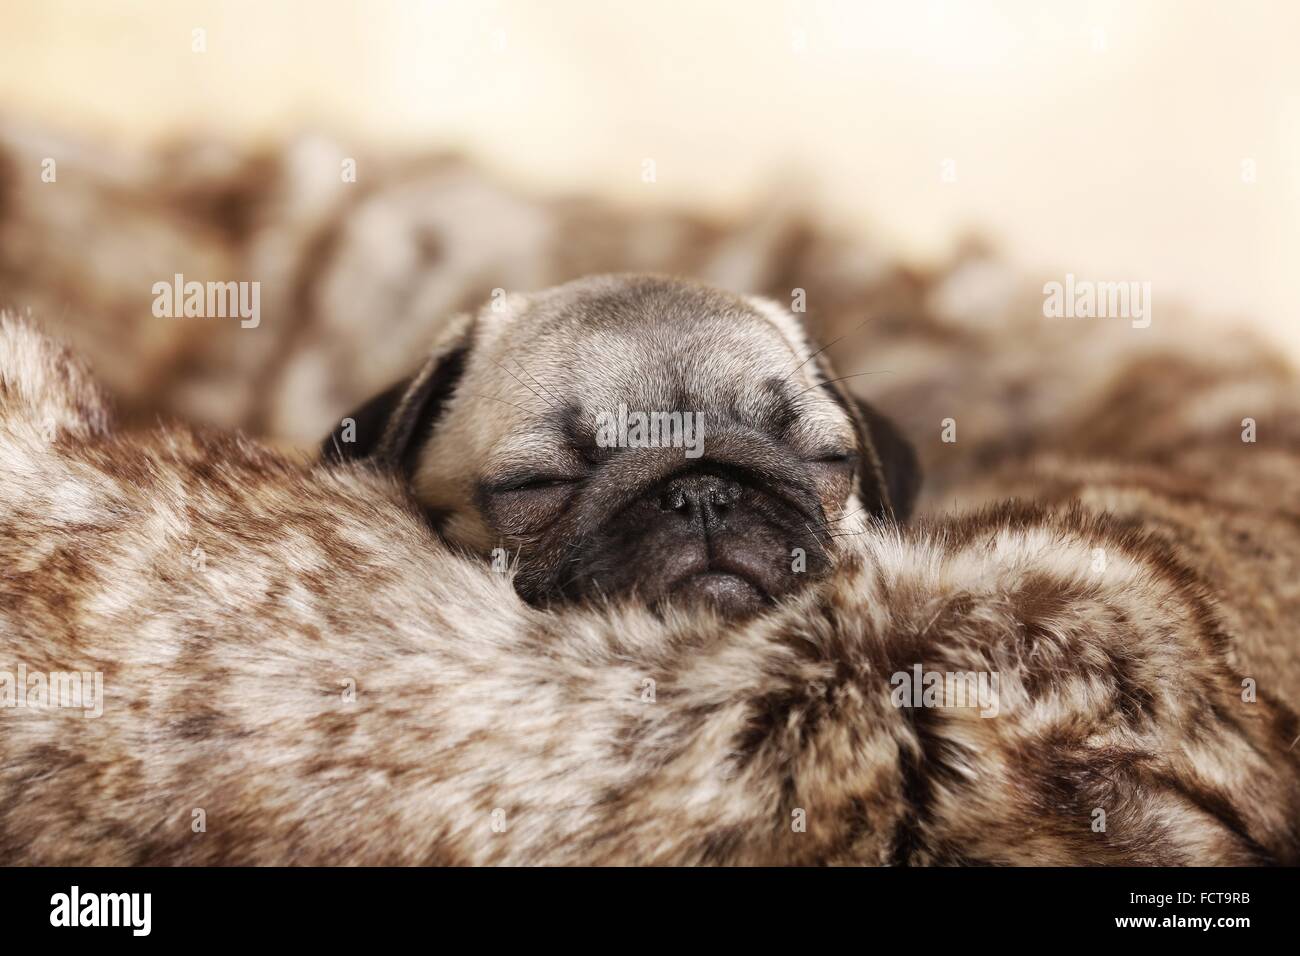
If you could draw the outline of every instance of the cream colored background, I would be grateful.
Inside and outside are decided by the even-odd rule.
[[[774,187],[805,195],[853,227],[872,231],[917,260],[940,256],[963,231],[989,232],[1026,269],[1153,282],[1157,322],[1161,304],[1178,300],[1223,317],[1249,316],[1275,332],[1300,356],[1300,323],[1293,290],[1300,249],[1300,2],[1271,2],[949,2],[548,0],[366,2],[7,0],[0,8],[0,112],[82,134],[142,142],[193,129],[257,141],[315,128],[370,144],[457,146],[529,187],[593,191],[635,202],[671,201],[727,210]],[[192,29],[207,30],[207,53],[191,52]],[[658,182],[640,180],[645,158],[656,161]],[[1244,160],[1254,160],[1258,180],[1243,183]],[[955,162],[956,182],[942,182],[941,167]]]

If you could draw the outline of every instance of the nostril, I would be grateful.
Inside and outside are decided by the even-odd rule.
[[[720,482],[711,486],[709,490],[709,498],[712,505],[718,509],[726,509],[735,503],[740,495],[740,487],[736,482]]]
[[[690,521],[698,516],[721,515],[738,502],[742,493],[741,485],[737,482],[710,475],[697,474],[676,478],[662,491],[659,501],[660,507],[665,511],[679,512]]]
[[[684,490],[679,487],[671,487],[664,493],[661,504],[664,510],[675,511],[680,511],[686,508],[688,504],[688,499]]]

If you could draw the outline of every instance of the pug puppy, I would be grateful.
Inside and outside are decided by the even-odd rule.
[[[884,415],[850,397],[793,315],[767,300],[739,296],[668,277],[615,275],[588,278],[538,293],[501,295],[473,315],[456,318],[421,369],[345,418],[322,445],[326,460],[365,460],[401,475],[447,542],[512,567],[518,594],[535,606],[622,598],[664,605],[709,605],[727,617],[753,614],[824,574],[834,562],[837,539],[862,532],[871,520],[903,521],[911,511],[921,478],[914,450]]]

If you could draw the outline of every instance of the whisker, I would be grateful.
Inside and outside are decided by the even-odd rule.
[[[475,393],[465,393],[467,396],[472,397],[482,398],[498,402],[513,407],[530,415],[536,415],[537,411],[524,408],[514,403],[500,399],[496,397]]]
[[[530,372],[520,363],[518,359],[513,360],[517,368],[526,375],[540,388],[541,388],[558,401],[562,406],[564,403],[563,396],[559,395],[554,389],[546,385]]]
[[[820,348],[808,356],[793,369],[787,375],[783,381],[787,380],[796,372],[814,358],[849,336],[859,331],[871,322],[881,317],[882,313],[876,315],[870,316],[861,323]]]
[[[841,532],[829,535],[829,539],[833,540],[841,538],[860,536],[867,534],[869,530],[861,530],[863,531],[849,532]]]
[[[866,506],[862,506],[854,511],[838,517],[815,523],[815,526],[824,529],[830,529],[832,525],[846,520],[866,510]]]
[[[545,397],[530,386],[512,372],[505,366],[493,359],[489,359],[498,367],[505,371],[521,385],[541,400],[549,404],[553,407],[558,408],[555,402]]]
[[[839,377],[818,383],[803,390],[795,395],[794,399],[814,389],[834,384],[843,381],[854,378],[877,374],[892,374],[893,370],[887,369],[881,370],[874,370],[856,373]]]

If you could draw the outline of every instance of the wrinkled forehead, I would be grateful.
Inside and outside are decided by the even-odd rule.
[[[482,413],[486,401],[500,426],[475,442],[488,457],[527,457],[546,445],[585,444],[592,440],[602,414],[694,412],[710,433],[738,426],[778,438],[804,450],[855,441],[849,414],[820,386],[820,371],[797,319],[773,304],[667,280],[619,279],[592,280],[509,302],[506,310],[481,312],[458,406],[466,414]]]
[[[601,284],[568,294],[547,293],[481,331],[480,349],[495,363],[506,364],[524,380],[514,387],[537,386],[529,376],[579,401],[592,404],[639,403],[648,410],[735,407],[768,401],[767,392],[781,393],[814,384],[816,369],[803,361],[808,355],[807,343],[798,324],[778,312],[725,293],[663,281]]]

